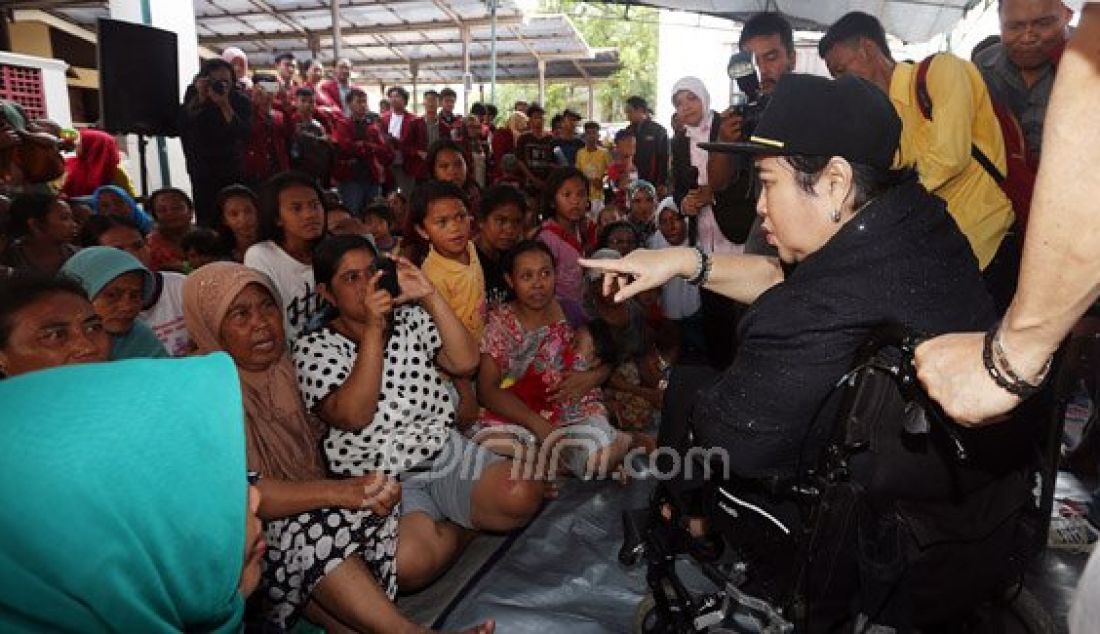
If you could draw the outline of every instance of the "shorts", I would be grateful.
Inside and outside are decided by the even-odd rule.
[[[473,491],[486,467],[505,458],[491,452],[451,429],[446,444],[438,455],[429,463],[423,464],[403,473],[400,478],[402,487],[401,511],[403,515],[415,512],[424,512],[437,521],[448,520],[464,528],[472,529],[471,504]]]
[[[593,454],[611,444],[619,433],[604,416],[591,416],[582,422],[560,427],[554,432],[566,436],[556,446],[560,460],[576,478],[585,480],[607,476],[609,474],[594,473],[588,464]],[[470,430],[474,439],[491,434],[512,434],[518,442],[532,449],[537,443],[537,439],[533,433],[526,428],[515,424],[493,424],[489,425],[479,425]],[[541,472],[545,471],[545,465],[540,465]]]

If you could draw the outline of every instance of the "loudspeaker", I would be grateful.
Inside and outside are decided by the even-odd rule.
[[[112,133],[130,133],[148,136],[177,136],[176,122],[179,106],[179,76],[177,35],[172,32],[129,22],[100,18],[98,22],[98,49],[97,54],[100,83],[100,108],[102,129]]]

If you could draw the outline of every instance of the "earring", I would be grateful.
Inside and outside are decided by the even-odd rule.
[[[839,208],[836,208],[831,215],[831,218],[834,223],[839,223],[841,219],[841,212]]]

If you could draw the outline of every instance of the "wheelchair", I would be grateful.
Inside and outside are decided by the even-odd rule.
[[[618,558],[628,567],[644,561],[649,592],[636,611],[633,632],[651,634],[750,632],[785,634],[796,632],[1056,632],[1053,620],[1022,582],[1027,569],[1044,547],[1053,501],[1066,392],[1057,355],[1051,385],[1020,408],[1011,421],[977,431],[951,423],[919,387],[911,360],[918,339],[898,328],[880,328],[863,345],[850,372],[839,381],[828,399],[837,399],[836,416],[814,456],[788,477],[746,479],[728,474],[705,480],[693,494],[717,549],[702,549],[690,532],[683,493],[665,481],[658,484],[647,508],[623,512],[624,542]]]

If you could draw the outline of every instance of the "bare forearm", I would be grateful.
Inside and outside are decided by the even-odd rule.
[[[267,478],[262,478],[258,484],[263,497],[258,515],[265,521],[277,519],[322,508],[336,506],[337,495],[335,491],[336,481],[320,480],[297,482]]]
[[[320,417],[330,426],[349,431],[358,431],[366,427],[373,421],[377,408],[383,364],[384,330],[380,328],[372,328],[361,340],[358,354],[351,372],[342,385],[322,400],[317,410]]]
[[[1025,373],[1036,372],[1081,315],[1100,294],[1100,225],[1096,221],[1096,205],[1100,197],[1100,179],[1096,178],[1095,167],[1100,161],[1100,120],[1096,119],[1095,106],[1100,98],[1100,5],[1085,5],[1081,22],[1061,61],[1046,118],[1043,143],[1044,151],[1037,182],[1023,255],[1018,291],[1004,321],[1002,336],[1007,350]]]
[[[420,301],[422,305],[432,318],[440,334],[442,345],[437,361],[442,369],[454,376],[469,376],[477,367],[479,356],[477,344],[454,312],[438,291]]]
[[[755,255],[719,254],[713,256],[712,271],[704,288],[744,304],[751,304],[762,294],[775,285],[783,281],[784,275],[777,258]]]
[[[484,406],[498,416],[527,429],[540,438],[544,437],[549,431],[549,427],[546,421],[537,413],[532,410],[520,399],[515,395],[506,390],[494,386],[482,387],[479,381],[478,392],[478,397]]]

